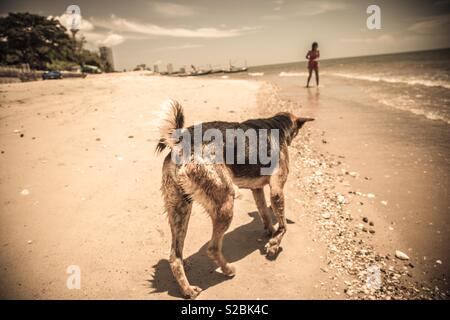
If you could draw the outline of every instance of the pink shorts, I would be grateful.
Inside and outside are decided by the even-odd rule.
[[[310,60],[312,61],[308,61],[308,70],[317,70],[319,66],[319,65],[318,61],[316,61]]]

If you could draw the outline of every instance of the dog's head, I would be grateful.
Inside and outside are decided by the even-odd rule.
[[[287,137],[287,144],[290,145],[293,139],[297,136],[299,131],[306,122],[315,120],[313,119],[315,118],[308,118],[298,117],[291,113],[287,112],[284,112],[276,114],[282,116],[283,116],[289,119],[290,126],[289,127]]]

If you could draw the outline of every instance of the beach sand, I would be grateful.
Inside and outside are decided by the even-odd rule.
[[[288,231],[282,242],[283,250],[275,261],[268,261],[263,254],[265,241],[251,193],[245,189],[235,203],[235,212],[232,224],[224,239],[224,254],[237,268],[237,274],[232,280],[222,276],[206,255],[206,248],[211,232],[211,220],[198,205],[194,207],[185,244],[184,255],[188,280],[204,289],[198,299],[253,299],[446,298],[448,267],[448,220],[441,215],[447,205],[448,183],[429,167],[421,172],[398,167],[396,163],[379,160],[399,145],[390,140],[383,142],[369,132],[361,136],[367,117],[343,108],[345,104],[336,102],[325,114],[319,106],[337,100],[317,92],[303,90],[299,99],[303,105],[290,101],[270,85],[255,81],[196,78],[189,79],[149,76],[138,73],[123,73],[57,81],[41,81],[0,86],[1,171],[0,176],[0,297],[28,299],[168,299],[181,298],[168,264],[171,237],[159,189],[163,156],[155,156],[154,150],[158,137],[156,116],[161,102],[170,97],[179,100],[185,108],[187,124],[212,120],[241,120],[274,113],[284,109],[318,119],[305,127],[290,149],[291,173],[285,190]],[[368,266],[380,267],[385,291],[366,289]],[[70,265],[80,266],[82,288],[69,290],[65,284],[69,276],[66,271]],[[408,145],[408,152],[420,152],[422,161],[429,161],[420,144]],[[401,261],[394,257],[396,249],[409,255],[410,261]],[[436,186],[430,200],[425,202],[429,186]],[[343,122],[350,119],[359,126],[350,127]],[[355,178],[341,169],[358,172]],[[430,201],[438,208],[429,212]],[[365,216],[374,227],[362,221]],[[365,193],[361,197],[348,191]],[[446,166],[436,159],[440,169]],[[376,198],[368,198],[367,193],[373,193]],[[363,227],[376,233],[363,232]]]

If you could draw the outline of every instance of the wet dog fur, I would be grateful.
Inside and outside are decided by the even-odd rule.
[[[270,118],[260,119],[253,119],[242,122],[224,122],[218,121],[203,123],[203,129],[215,128],[221,131],[239,128],[245,131],[250,128],[256,129],[279,129],[279,160],[278,165],[271,175],[260,175],[261,163],[253,164],[227,164],[223,163],[213,164],[200,164],[189,161],[177,164],[172,160],[171,155],[176,144],[180,142],[172,138],[172,133],[176,130],[184,127],[184,113],[181,105],[177,102],[170,100],[167,106],[167,113],[160,128],[160,140],[156,148],[157,154],[166,149],[170,149],[170,153],[165,158],[162,169],[162,184],[161,189],[172,235],[171,251],[169,261],[172,272],[180,287],[183,297],[193,299],[201,292],[201,288],[191,285],[186,276],[183,265],[183,248],[193,201],[200,203],[211,217],[213,225],[212,237],[207,250],[207,254],[221,269],[224,274],[231,277],[236,273],[235,267],[228,262],[222,253],[222,243],[223,237],[230,225],[233,215],[233,209],[235,194],[235,187],[251,189],[260,216],[264,227],[270,238],[265,247],[268,259],[276,256],[279,250],[281,241],[286,231],[285,204],[283,190],[289,171],[289,160],[288,147],[297,134],[299,130],[311,118],[299,118],[290,113],[279,113]],[[273,227],[270,210],[267,206],[263,189],[264,185],[269,185],[271,207],[277,221],[277,228]],[[246,141],[246,160],[248,160],[248,141]],[[185,129],[193,133],[193,126]]]

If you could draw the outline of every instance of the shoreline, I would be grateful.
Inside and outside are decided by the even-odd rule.
[[[405,142],[407,147],[401,148],[406,133],[411,132],[408,126],[412,126],[418,132],[417,122],[422,123],[424,127],[437,126],[448,132],[448,128],[439,123],[417,118],[397,110],[381,110],[374,107],[369,109],[364,101],[358,106],[350,101],[361,101],[356,88],[348,88],[347,83],[334,83],[325,87],[308,89],[281,84],[278,88],[282,101],[301,101],[302,107],[296,107],[302,116],[316,116],[310,141],[310,147],[329,161],[330,167],[318,176],[310,175],[311,180],[316,181],[331,179],[334,183],[324,188],[335,188],[336,195],[345,196],[344,210],[353,222],[348,224],[354,231],[362,235],[362,240],[374,245],[372,251],[378,251],[369,261],[377,257],[376,264],[383,264],[382,270],[397,268],[396,274],[405,278],[413,290],[409,292],[399,292],[397,298],[415,298],[437,297],[448,298],[449,285],[447,281],[449,270],[444,261],[448,261],[449,254],[446,246],[449,237],[448,204],[446,194],[448,187],[446,181],[448,164],[446,150],[436,151],[431,160],[427,159],[428,154],[421,141],[425,137]],[[394,123],[409,117],[410,121],[403,124],[403,128],[393,127],[396,134],[389,136],[384,133],[390,121]],[[394,257],[396,249],[407,253],[411,259],[403,263]],[[426,171],[421,172],[409,167],[411,163],[417,167],[425,166]],[[383,299],[387,297],[395,298],[395,294],[384,292]],[[368,221],[374,223],[374,227],[369,226]],[[370,193],[373,198],[368,199]],[[322,223],[327,222],[322,218]]]

